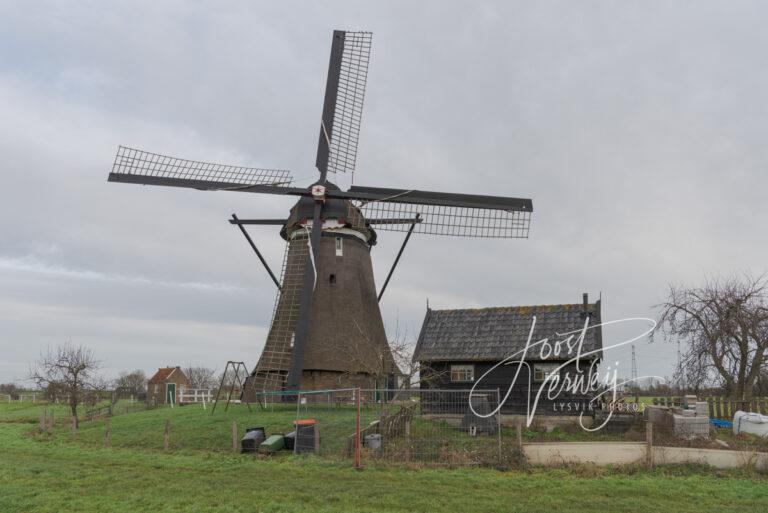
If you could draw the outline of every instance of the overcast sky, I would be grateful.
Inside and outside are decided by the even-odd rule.
[[[195,364],[221,368],[229,358],[255,364],[264,343],[275,295],[272,283],[228,217],[281,217],[293,204],[288,198],[113,184],[106,181],[118,144],[193,159],[291,170],[306,185],[316,175],[313,166],[332,29],[367,30],[375,33],[355,184],[530,197],[535,209],[529,240],[480,240],[414,235],[381,304],[388,334],[417,335],[426,307],[451,308],[580,302],[582,292],[603,296],[603,318],[654,317],[668,283],[698,284],[707,276],[768,271],[767,191],[768,135],[768,5],[764,2],[443,2],[65,2],[0,2],[0,382],[22,379],[42,349],[67,341],[93,347],[109,376],[138,367],[152,373],[158,366]],[[639,374],[668,375],[674,365],[675,344],[637,343]],[[403,235],[382,233],[372,254],[378,283],[382,283]],[[253,227],[251,232],[273,266],[278,267],[285,246],[275,227]],[[629,349],[610,355],[629,376]]]

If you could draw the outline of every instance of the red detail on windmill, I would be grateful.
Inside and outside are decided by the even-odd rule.
[[[318,202],[325,202],[326,188],[322,185],[313,185],[311,189],[311,193],[314,200]]]

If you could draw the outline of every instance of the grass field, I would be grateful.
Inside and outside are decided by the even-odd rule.
[[[690,467],[669,467],[648,471],[636,468],[596,469],[591,467],[501,472],[489,469],[404,469],[391,466],[370,467],[360,472],[351,469],[348,461],[334,462],[307,457],[261,459],[229,453],[229,428],[234,417],[243,425],[283,422],[275,413],[249,413],[245,407],[236,407],[224,415],[211,416],[199,409],[190,407],[132,413],[112,418],[113,448],[103,449],[100,422],[84,423],[74,442],[63,424],[52,437],[34,434],[40,407],[0,408],[0,512],[136,511],[169,512],[230,511],[302,512],[315,511],[372,511],[390,512],[439,510],[443,512],[526,511],[608,511],[612,512],[691,511],[759,511],[768,509],[768,478],[745,471],[719,471]],[[173,450],[165,454],[161,449],[164,419],[171,418]],[[133,432],[118,435],[120,426]]]

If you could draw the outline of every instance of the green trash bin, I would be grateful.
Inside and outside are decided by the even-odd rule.
[[[284,447],[284,439],[283,435],[276,434],[268,437],[265,441],[260,444],[259,448],[261,452],[273,453],[282,450]]]

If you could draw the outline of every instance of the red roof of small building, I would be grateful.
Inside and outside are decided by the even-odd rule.
[[[157,372],[149,379],[149,383],[160,383],[166,380],[174,371],[178,369],[178,367],[170,367],[166,368],[159,368]]]

